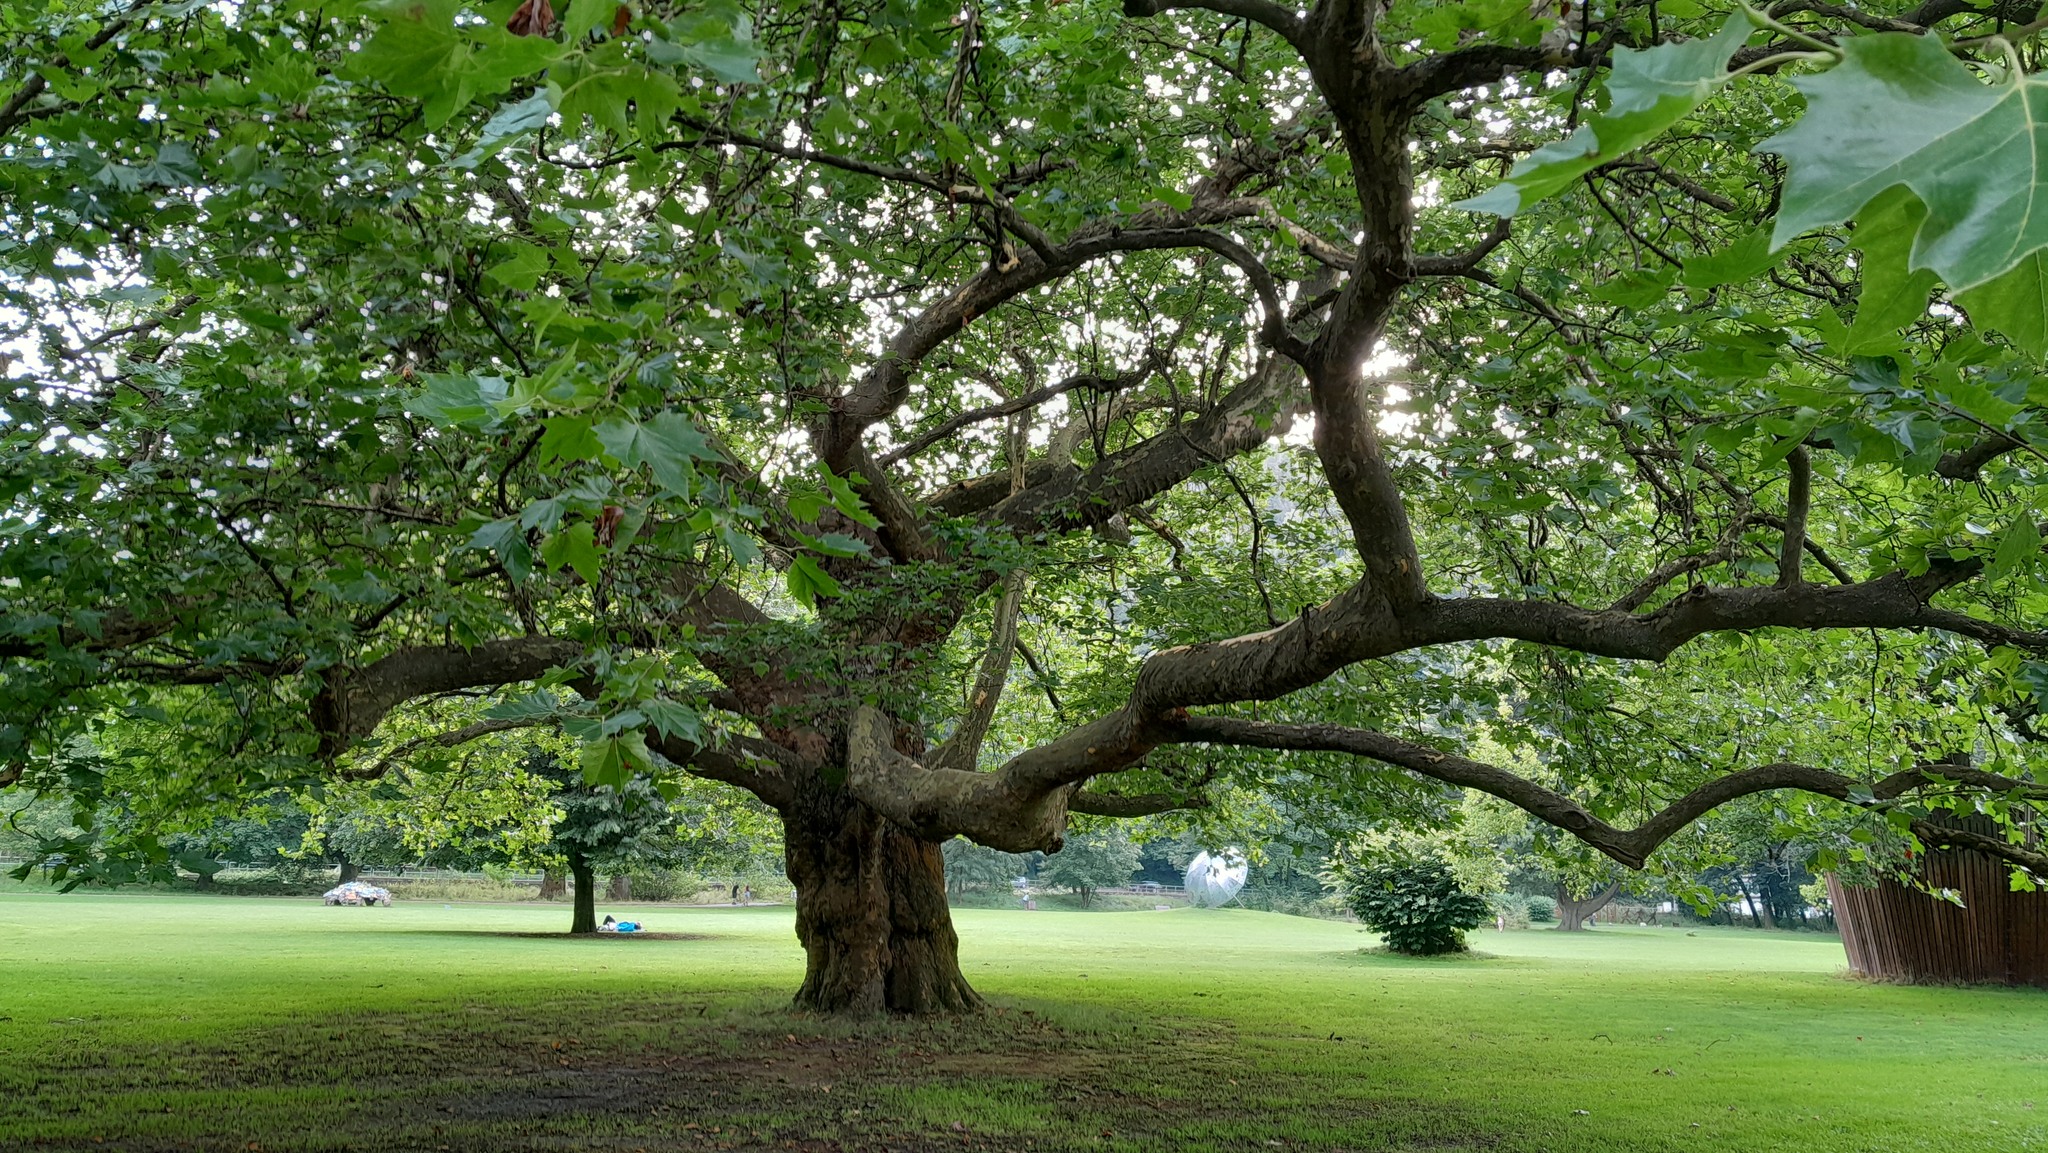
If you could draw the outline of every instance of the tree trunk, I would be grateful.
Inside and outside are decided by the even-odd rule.
[[[1556,895],[1559,912],[1559,922],[1555,929],[1559,931],[1583,931],[1589,919],[1615,897],[1621,888],[1618,882],[1583,899],[1574,899],[1563,885],[1557,886]]]
[[[560,870],[548,869],[543,872],[538,896],[543,900],[558,900],[567,895],[566,881]]]
[[[1742,874],[1738,872],[1734,874],[1734,880],[1739,893],[1752,918],[1753,926],[1760,929],[1765,927],[1763,921],[1758,900],[1753,896]]]
[[[571,857],[569,864],[573,885],[572,934],[593,934],[598,931],[595,913],[595,882],[594,869],[586,859]]]
[[[617,902],[626,902],[631,900],[631,880],[629,874],[615,874],[610,880],[607,895],[609,900]]]
[[[360,875],[360,866],[344,852],[337,852],[338,870],[338,884],[345,884],[358,879]]]
[[[819,782],[794,799],[784,816],[786,871],[795,888],[797,934],[807,953],[807,972],[794,1004],[800,1009],[837,1013],[938,1013],[976,1010],[982,1002],[958,970],[958,943],[947,904],[941,845],[916,839],[835,787]]]

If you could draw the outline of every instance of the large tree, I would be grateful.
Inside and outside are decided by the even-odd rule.
[[[1898,835],[1962,839],[2039,870],[2048,860],[2012,838],[1938,830],[1926,804],[2029,801],[2040,631],[2036,356],[2045,350],[2033,162],[2034,108],[2031,7],[1953,0],[1702,15],[1698,6],[1321,1],[1304,13],[1266,0],[732,2],[383,0],[359,4],[38,1],[0,13],[0,319],[10,326],[0,485],[0,780],[55,791],[158,732],[180,755],[129,760],[164,814],[534,724],[568,728],[595,783],[672,766],[749,791],[779,813],[808,967],[798,1004],[832,1010],[968,1008],[938,846],[956,834],[1004,851],[1058,851],[1071,813],[1147,815],[1237,788],[1287,790],[1297,805],[1435,807],[1467,786],[1503,797],[1631,867],[1716,804],[1787,787],[1881,814]],[[1691,739],[1685,686],[1737,696],[1758,657],[1807,662],[1797,693],[1723,743]],[[383,726],[463,693],[496,700],[488,717],[394,745]],[[108,870],[152,851],[142,819],[101,838]],[[1478,735],[1545,764],[1526,775],[1457,752]]]

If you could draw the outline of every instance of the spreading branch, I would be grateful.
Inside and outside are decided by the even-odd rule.
[[[1292,725],[1225,717],[1191,717],[1177,727],[1181,737],[1194,741],[1278,750],[1346,753],[1389,764],[1447,784],[1480,790],[1513,804],[1549,824],[1565,830],[1627,867],[1640,870],[1657,847],[1714,809],[1747,795],[1794,788],[1866,806],[1898,799],[1907,792],[1968,773],[1976,784],[1994,783],[2007,791],[2034,790],[2030,783],[1942,764],[1922,765],[1896,773],[1872,785],[1814,766],[1785,762],[1734,772],[1704,783],[1648,817],[1634,829],[1623,830],[1593,815],[1574,799],[1501,768],[1382,733],[1325,724]],[[2048,871],[2048,854],[1980,836],[1970,846],[2035,871]],[[1916,834],[1927,840],[1936,833],[1954,840],[1954,834],[1926,822],[1915,822]]]
[[[565,638],[534,636],[487,641],[470,648],[456,645],[401,649],[358,669],[336,668],[323,673],[323,685],[312,703],[311,716],[320,738],[319,756],[329,760],[371,733],[394,707],[418,697],[475,688],[496,687],[534,680],[554,669],[576,665],[584,655],[583,643]]]
[[[1203,10],[1250,21],[1278,34],[1305,56],[1309,51],[1307,27],[1296,13],[1268,0],[1125,0],[1123,10],[1126,16],[1132,18],[1147,18],[1174,11]]]

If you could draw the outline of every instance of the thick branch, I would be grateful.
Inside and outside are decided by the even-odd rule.
[[[331,668],[323,675],[324,683],[311,705],[312,720],[321,740],[318,755],[329,760],[371,732],[394,707],[418,697],[472,688],[493,687],[533,680],[553,669],[577,664],[585,653],[583,643],[565,638],[534,636],[488,641],[469,649],[458,645],[402,649],[358,669]]]
[[[1480,43],[1449,52],[1432,55],[1407,66],[1399,71],[1393,83],[1416,106],[1440,96],[1497,82],[1512,74],[1536,70],[1547,71],[1577,64],[1567,43],[1544,42],[1528,46],[1494,43]]]
[[[1206,808],[1210,805],[1207,798],[1200,795],[1184,796],[1162,793],[1122,795],[1098,793],[1083,789],[1073,793],[1068,802],[1068,812],[1115,818],[1135,818],[1173,811]]]
[[[1123,12],[1128,17],[1142,19],[1173,11],[1204,10],[1251,21],[1276,33],[1305,55],[1308,51],[1306,26],[1297,14],[1269,0],[1124,0]]]
[[[919,453],[970,425],[1025,411],[1072,390],[1116,391],[1134,387],[1164,364],[1153,359],[1135,370],[1112,377],[1104,377],[1091,374],[1078,375],[997,403],[960,413],[902,446],[888,451],[878,458],[877,463],[886,468]]]
[[[1790,474],[1786,515],[1781,536],[1778,584],[1781,588],[1800,584],[1811,491],[1811,467],[1808,452],[1802,445],[1793,448],[1787,459]]]
[[[877,710],[864,706],[855,710],[848,731],[848,787],[860,801],[892,821],[926,839],[940,841],[960,834],[988,847],[1010,852],[1055,851],[1063,844],[1069,789],[1029,789],[999,774],[928,768],[895,751],[891,722]]]
[[[1265,313],[1262,339],[1291,356],[1299,353],[1301,346],[1287,331],[1273,275],[1244,247],[1226,236],[1197,227],[1121,228],[1104,224],[1090,228],[1053,250],[1053,261],[1028,252],[1005,271],[991,266],[940,298],[897,332],[874,365],[846,393],[832,399],[828,419],[816,439],[822,459],[837,471],[846,471],[846,461],[862,430],[892,413],[906,401],[911,373],[928,355],[965,328],[974,319],[1028,291],[1069,274],[1088,262],[1114,253],[1202,247],[1233,261],[1250,280]]]
[[[174,615],[144,619],[123,608],[116,608],[106,612],[92,632],[76,627],[58,627],[48,641],[19,637],[0,640],[0,658],[37,659],[49,656],[52,649],[80,649],[91,652],[104,652],[134,647],[170,632],[179,623]]]
[[[1506,218],[1499,218],[1486,235],[1471,249],[1453,256],[1419,257],[1414,261],[1413,273],[1418,276],[1466,276],[1500,245],[1510,238],[1512,221]]]
[[[1028,578],[1021,566],[1005,573],[991,619],[990,639],[965,710],[953,735],[927,758],[932,768],[977,769],[980,750],[1001,700],[1016,648],[1018,622]],[[1025,463],[1028,446],[1028,423],[1022,417],[1012,419],[1007,444],[1013,494],[1023,490],[1026,477]]]
[[[1703,784],[1649,817],[1634,830],[1622,830],[1594,816],[1574,799],[1500,768],[1381,733],[1322,724],[1291,725],[1223,717],[1190,717],[1178,727],[1179,739],[1280,750],[1348,753],[1392,765],[1456,786],[1476,789],[1510,802],[1551,825],[1566,830],[1618,862],[1636,870],[1643,867],[1649,855],[1672,836],[1717,807],[1752,794],[1792,787],[1856,804],[1879,804],[1959,770],[1949,765],[1925,765],[1891,776],[1871,787],[1846,776],[1806,765],[1778,763],[1732,773]],[[2048,854],[2006,844],[1996,838],[1979,836],[1970,846],[2034,870],[2048,869]],[[1983,773],[2004,785],[2026,789],[2026,783]],[[1871,801],[1858,801],[1858,794],[1868,791]]]
[[[727,735],[727,749],[710,748],[685,740],[649,731],[649,747],[661,757],[699,777],[743,788],[771,807],[781,810],[792,804],[795,795],[789,772],[796,759],[793,754],[771,742],[741,735]]]
[[[1202,469],[1246,453],[1286,433],[1302,407],[1299,371],[1291,363],[1270,358],[1205,413],[1100,460],[1087,469],[1051,470],[1042,480],[1033,469],[1026,490],[996,504],[989,517],[1021,531],[1067,531],[1092,528],[1183,483]],[[972,510],[968,490],[942,493],[936,503],[956,516]],[[978,492],[983,498],[991,495],[985,485]]]
[[[1733,518],[1712,547],[1704,552],[1678,558],[1659,566],[1610,607],[1610,611],[1633,612],[1651,599],[1662,587],[1679,577],[1726,562],[1732,557],[1751,521],[1751,517],[1745,512]]]
[[[1999,457],[2023,447],[2025,442],[2003,432],[1980,439],[1964,449],[1944,454],[1937,462],[1934,470],[1936,474],[1948,479],[1973,482],[1978,480],[1983,467]]]
[[[1898,570],[1858,584],[1693,589],[1649,613],[1588,609],[1556,602],[1484,598],[1432,599],[1395,611],[1364,582],[1278,627],[1258,633],[1164,650],[1148,658],[1124,707],[1020,755],[997,771],[1027,793],[1129,768],[1169,736],[1181,709],[1276,698],[1317,683],[1350,664],[1423,647],[1487,639],[1517,639],[1618,659],[1660,661],[1696,637],[1711,632],[1747,632],[1773,627],[1813,630],[1840,628],[1934,628],[2038,654],[2048,653],[2048,633],[2025,631],[1927,605],[1927,598],[1974,572],[1967,561],[1913,578]]]

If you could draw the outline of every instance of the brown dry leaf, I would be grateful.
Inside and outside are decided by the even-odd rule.
[[[547,36],[555,24],[555,16],[549,0],[524,0],[506,23],[507,31],[516,36]]]
[[[629,7],[623,4],[618,6],[615,12],[611,28],[611,36],[616,37],[621,36],[626,30],[632,18],[632,13]]]
[[[615,542],[619,525],[624,515],[624,510],[619,506],[606,504],[595,521],[594,542],[603,547],[609,547]]]

